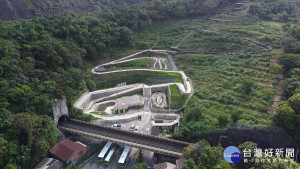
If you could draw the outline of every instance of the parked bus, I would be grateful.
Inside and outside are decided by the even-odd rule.
[[[110,151],[106,157],[104,161],[104,165],[109,166],[111,163],[113,159],[115,154],[114,155],[115,151],[114,150],[110,150]]]
[[[107,142],[106,144],[98,156],[99,161],[98,159],[99,162],[104,162],[104,160],[105,158],[112,146],[111,147],[112,143],[113,142]]]
[[[125,149],[124,149],[118,162],[118,167],[121,168],[125,168],[128,160],[128,157],[130,153],[131,147],[127,146],[125,146]]]

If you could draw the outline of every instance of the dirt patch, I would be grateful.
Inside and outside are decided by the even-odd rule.
[[[284,81],[284,77],[283,73],[279,73],[275,84],[274,84],[276,87],[276,92],[274,96],[272,105],[271,106],[268,110],[269,115],[270,114],[272,114],[276,113],[276,110],[278,106],[283,92],[282,93],[282,88],[281,86]]]

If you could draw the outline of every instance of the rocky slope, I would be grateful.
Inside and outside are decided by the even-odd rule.
[[[89,12],[96,11],[97,9],[96,7],[92,5],[86,0],[0,0],[0,19],[4,20],[27,19],[33,18],[36,17],[40,17],[48,15],[59,14],[66,12],[76,12],[74,13]]]

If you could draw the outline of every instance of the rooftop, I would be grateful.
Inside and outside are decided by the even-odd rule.
[[[58,160],[51,158],[46,158],[42,160],[38,165],[33,168],[36,169],[57,169],[62,167],[63,165],[63,163]]]
[[[122,154],[121,155],[121,156],[118,162],[120,164],[124,164],[125,161],[130,151],[131,147],[127,146],[126,146]]]
[[[84,150],[86,146],[83,144],[78,142],[74,142],[68,139],[61,141],[51,148],[49,151],[54,155],[61,160],[65,162],[66,160],[72,156],[72,154],[81,150]]]
[[[112,142],[107,142],[106,144],[98,156],[100,158],[104,158],[105,155],[109,149],[112,144]]]
[[[163,163],[159,164],[153,166],[153,169],[176,169],[176,165],[172,164],[168,162]]]

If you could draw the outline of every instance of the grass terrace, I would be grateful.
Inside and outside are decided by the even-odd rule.
[[[253,111],[264,113],[266,113],[268,108],[271,104],[275,90],[268,87],[270,80],[275,74],[271,73],[272,66],[269,61],[272,56],[270,53],[261,53],[263,54],[251,55],[240,55],[236,56],[232,55],[206,55],[194,54],[176,55],[175,58],[176,62],[181,63],[180,68],[186,72],[193,80],[195,88],[195,97],[202,100],[214,101],[219,104],[229,105],[233,105]]]
[[[115,87],[117,84],[126,82],[127,84],[128,85],[138,83],[144,83],[148,85],[162,84],[165,83],[179,83],[184,84],[181,74],[176,72],[153,72],[141,71],[137,72],[133,71],[135,72],[124,72],[116,73],[105,75],[94,75],[94,77],[96,84],[96,90],[104,89],[109,88]]]
[[[155,61],[152,59],[146,58],[142,58],[140,59],[134,60],[127,62],[115,65],[112,66],[108,68],[108,71],[112,71],[128,69],[136,69],[147,68],[151,68],[153,65]]]
[[[187,94],[181,94],[179,89],[177,85],[170,85],[171,95],[171,108],[173,109],[177,109],[181,108],[184,104],[188,96]]]
[[[195,33],[184,42],[180,48],[182,50],[192,51],[207,52],[226,53],[231,52],[229,53],[234,53],[249,52],[258,50],[262,49],[262,47],[247,41],[240,38],[223,35],[212,32],[198,31]]]
[[[266,44],[272,45],[273,48],[281,48],[280,44],[282,35],[281,29],[283,24],[275,22],[257,21],[259,22],[243,21],[245,22],[231,23],[232,24],[224,23],[220,23],[217,27],[218,30],[223,32],[227,32],[231,33],[245,37],[249,37],[256,40],[260,41]]]

